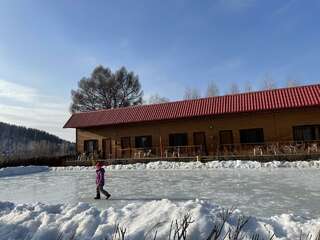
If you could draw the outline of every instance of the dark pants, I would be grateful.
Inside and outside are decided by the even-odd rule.
[[[96,190],[96,197],[99,198],[100,198],[100,192],[106,196],[107,197],[111,195],[105,190],[104,190],[102,185],[97,185]]]

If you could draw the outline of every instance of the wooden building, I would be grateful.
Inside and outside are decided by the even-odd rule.
[[[214,97],[149,105],[136,106],[124,108],[104,110],[73,114],[64,127],[69,128],[76,128],[76,146],[78,153],[93,153],[98,154],[100,158],[107,159],[130,158],[165,158],[227,155],[265,155],[311,153],[320,151],[320,84],[305,86],[245,93]]]

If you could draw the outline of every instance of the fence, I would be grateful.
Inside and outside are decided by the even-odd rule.
[[[136,148],[116,149],[115,155],[114,159],[165,159],[196,158],[197,156],[206,157],[246,157],[270,156],[309,155],[313,155],[320,154],[320,141],[301,142],[288,141],[284,142],[269,142],[261,143],[239,144],[233,144],[217,145],[213,152],[207,153],[205,146],[200,145],[182,146],[170,146],[143,148]],[[103,159],[100,153],[84,153],[78,157],[78,160],[82,160]],[[111,159],[111,156],[106,159]]]
[[[305,155],[320,154],[320,141],[297,142],[293,141],[287,141],[285,142],[269,142],[263,143],[241,144],[230,144],[220,145],[217,147],[216,154],[218,156],[230,156],[228,155],[237,156],[269,156],[274,155],[272,156],[285,155]]]

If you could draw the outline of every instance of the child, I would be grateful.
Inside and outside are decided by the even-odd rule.
[[[103,167],[102,168],[102,163],[98,162],[96,165],[96,197],[93,199],[100,199],[100,192],[102,192],[106,197],[106,199],[109,199],[111,195],[106,191],[103,189],[104,183],[104,175],[105,171]]]

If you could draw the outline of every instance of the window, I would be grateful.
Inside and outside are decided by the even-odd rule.
[[[263,129],[261,128],[258,128],[254,129],[244,129],[240,130],[240,142],[243,143],[260,143],[264,142],[264,136]]]
[[[307,141],[320,140],[320,125],[309,125],[305,126],[297,126],[293,127],[293,136],[295,141]]]
[[[184,146],[188,145],[188,137],[187,133],[179,133],[177,134],[170,134],[169,137],[169,145],[172,146]]]
[[[233,135],[232,130],[224,130],[219,132],[220,140],[220,144],[222,145],[229,144],[233,144]]]
[[[85,140],[84,143],[84,152],[90,153],[97,152],[98,150],[98,140]]]
[[[121,147],[122,149],[126,149],[131,148],[130,137],[122,137],[121,140]]]
[[[136,137],[135,138],[135,147],[138,148],[151,148],[152,146],[152,136],[138,136]]]

